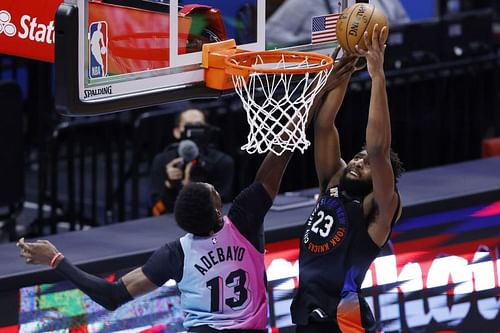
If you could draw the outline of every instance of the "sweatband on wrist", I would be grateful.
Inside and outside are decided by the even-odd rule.
[[[53,257],[50,262],[49,265],[51,268],[55,268],[55,265],[57,260],[61,255],[62,257],[62,253],[61,252],[57,252]]]

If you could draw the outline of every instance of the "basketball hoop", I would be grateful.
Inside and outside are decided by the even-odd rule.
[[[240,148],[251,154],[271,151],[280,156],[285,150],[292,151],[298,149],[303,153],[310,145],[305,133],[308,112],[317,94],[325,84],[334,62],[331,57],[315,53],[280,50],[249,52],[234,50],[224,52],[224,72],[214,72],[207,74],[212,77],[206,78],[206,82],[213,81],[213,76],[218,77],[220,82],[225,82],[225,88],[232,79],[232,85],[242,101],[250,128],[247,138],[249,142]],[[231,76],[231,80],[227,77],[221,80],[222,75]]]

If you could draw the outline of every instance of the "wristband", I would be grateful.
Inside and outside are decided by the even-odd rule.
[[[49,265],[51,268],[55,268],[55,264],[58,258],[62,256],[62,254],[63,253],[59,252],[55,254],[51,260]]]

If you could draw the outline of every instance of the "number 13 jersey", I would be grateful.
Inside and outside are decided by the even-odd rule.
[[[177,286],[181,292],[181,302],[186,312],[185,327],[205,325],[218,329],[265,329],[267,321],[267,300],[265,279],[264,254],[260,252],[242,235],[229,218],[224,216],[224,226],[219,231],[211,236],[203,237],[188,234],[180,239],[184,257],[183,277]]]

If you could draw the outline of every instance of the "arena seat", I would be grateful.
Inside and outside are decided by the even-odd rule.
[[[482,141],[482,157],[485,158],[496,156],[500,156],[500,137],[496,137],[492,138],[484,139]]]

